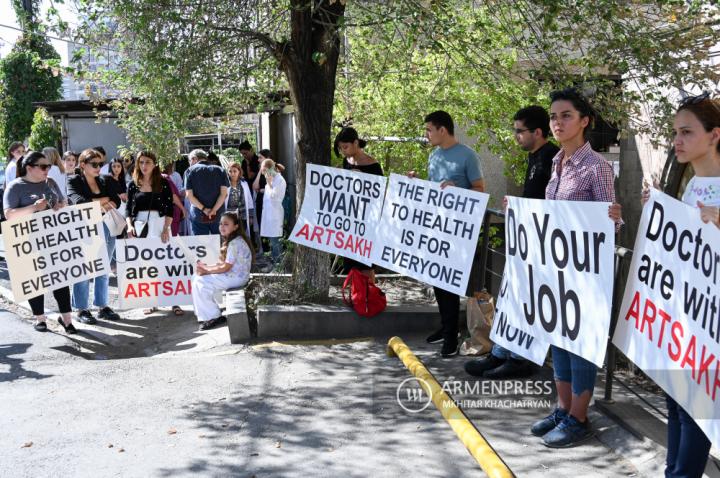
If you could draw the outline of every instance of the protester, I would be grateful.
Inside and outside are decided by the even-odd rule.
[[[552,160],[560,149],[552,143],[548,142],[549,128],[549,116],[546,110],[541,106],[534,105],[519,110],[513,118],[515,139],[523,150],[528,151],[528,160],[522,197],[529,198],[544,199],[546,188],[552,172]],[[503,379],[524,377],[532,374],[534,370],[533,364],[519,355],[495,344],[487,357],[477,360],[472,360],[465,364],[465,369],[470,375],[481,376],[491,379]]]
[[[175,169],[175,162],[170,162],[164,167],[163,174],[167,175],[176,187],[183,200],[185,199],[184,183],[183,179],[179,173]]]
[[[127,201],[127,176],[124,167],[124,161],[120,158],[115,158],[111,161],[109,170],[110,174],[106,176],[108,183],[112,189],[118,196],[123,204],[117,208],[124,214],[125,208],[125,204]]]
[[[551,93],[550,128],[562,148],[553,159],[553,173],[546,189],[546,199],[556,200],[611,202],[607,215],[619,226],[622,222],[620,205],[615,202],[613,168],[600,154],[592,150],[588,137],[595,118],[595,113],[589,102],[573,88]],[[573,446],[591,437],[592,433],[587,415],[587,409],[592,397],[597,369],[593,363],[577,355],[552,345],[551,347],[558,398],[558,407],[547,417],[535,423],[531,429],[531,433],[542,438],[545,445],[552,448]]]
[[[482,170],[478,156],[472,149],[458,141],[454,134],[454,123],[451,116],[446,111],[435,111],[425,117],[425,135],[431,145],[435,147],[429,156],[428,167],[428,181],[439,182],[441,188],[453,186],[483,192],[485,187]],[[458,354],[458,341],[460,297],[456,294],[444,290],[438,287],[433,287],[441,318],[442,328],[432,334],[426,339],[428,343],[443,343],[441,350],[441,357],[450,357]],[[408,177],[416,177],[415,171],[409,171]]]
[[[123,155],[123,165],[125,170],[126,176],[126,184],[128,184],[132,181],[134,170],[135,165],[133,155],[129,153]]]
[[[136,165],[133,176],[133,180],[128,186],[128,198],[126,211],[127,233],[129,238],[160,238],[163,243],[167,243],[171,236],[171,226],[173,219],[173,195],[169,180],[162,177],[156,155],[150,151],[139,151],[136,157]],[[177,315],[182,315],[182,310],[177,306],[173,306],[173,312]],[[158,308],[152,307],[143,311],[146,315],[154,312]]]
[[[213,297],[216,292],[222,291],[232,288],[242,287],[248,282],[252,265],[254,254],[249,240],[240,226],[237,214],[230,212],[225,212],[221,217],[219,228],[222,239],[219,262],[213,265],[207,265],[199,261],[195,267],[196,274],[192,280],[192,289],[193,304],[198,322],[200,323],[199,330],[206,330],[214,327],[226,321]]]
[[[720,99],[711,99],[708,93],[685,98],[678,109],[674,121],[674,144],[677,161],[682,164],[691,164],[695,173],[687,185],[682,198],[683,202],[699,209],[701,219],[707,223],[713,223],[720,229]],[[673,398],[666,394],[668,414],[668,443],[665,474],[666,478],[700,478],[703,474],[708,458],[711,442],[694,420]],[[642,199],[643,206],[649,199],[649,190],[644,188]]]
[[[19,177],[11,182],[4,191],[4,215],[9,219],[14,219],[50,209],[58,210],[66,205],[66,200],[58,186],[48,175],[51,163],[41,152],[29,152],[22,160],[17,172]],[[72,323],[70,291],[68,286],[52,291],[61,315],[58,322],[68,334],[74,334],[78,332]],[[44,294],[28,299],[35,321],[34,329],[40,332],[47,331],[47,318],[44,311]]]
[[[22,142],[12,142],[8,150],[7,164],[5,172],[5,188],[16,178],[17,170],[19,165],[18,163],[23,157],[25,155],[26,149]]]
[[[282,252],[282,245],[281,241],[283,233],[284,210],[282,203],[286,190],[286,182],[276,166],[275,162],[271,159],[266,159],[261,163],[260,174],[266,178],[265,192],[263,196],[264,203],[262,212],[263,216],[260,227],[260,235],[269,239],[271,250],[271,254],[272,260],[275,265],[279,263]]]
[[[71,175],[75,174],[75,170],[78,164],[78,153],[71,151],[66,151],[62,157],[63,164],[66,175]]]
[[[343,160],[343,169],[361,172],[363,173],[383,176],[383,170],[381,165],[372,157],[365,152],[366,141],[359,138],[358,132],[354,128],[346,127],[341,130],[336,136],[334,142],[334,151],[337,156],[342,156]],[[375,270],[373,266],[369,266],[353,259],[345,257],[343,259],[343,274],[348,274],[353,267],[369,278],[372,283],[375,283]]]
[[[50,160],[52,165],[49,172],[48,177],[54,180],[63,194],[67,197],[67,176],[64,163],[57,149],[53,147],[44,147],[42,152],[48,160]],[[74,173],[74,170],[69,173]]]
[[[106,177],[100,175],[103,157],[97,150],[87,149],[80,154],[79,161],[80,173],[68,178],[68,200],[72,205],[94,202],[98,202],[104,213],[119,206],[121,201]],[[97,321],[89,309],[89,296],[90,282],[93,281],[94,295],[93,305],[99,308],[98,317],[102,319],[113,320],[119,320],[120,316],[109,307],[108,300],[109,279],[107,274],[73,284],[72,306],[77,310],[77,321],[88,324],[95,324]],[[107,226],[102,223],[108,251],[108,257],[112,259],[115,249],[115,237],[111,235]]]
[[[163,178],[167,181],[169,186],[170,186],[173,197],[173,220],[171,224],[171,231],[173,236],[179,235],[181,221],[187,217],[187,211],[185,208],[180,192],[171,177],[166,174],[162,174]]]
[[[229,186],[225,206],[227,211],[236,212],[240,221],[241,226],[246,232],[250,238],[250,224],[248,221],[249,212],[253,205],[253,200],[252,193],[249,186],[243,177],[241,164],[237,163],[231,163],[228,167]]]
[[[255,209],[258,223],[261,227],[262,221],[262,210],[264,201],[263,197],[266,180],[262,174],[259,174],[261,161],[260,157],[255,153],[254,149],[248,141],[245,141],[239,145],[239,150],[243,157],[242,165],[244,176],[253,186],[253,190],[255,193]],[[266,157],[263,159],[272,159]],[[265,151],[269,154],[269,150]]]
[[[188,169],[185,180],[185,188],[187,197],[192,205],[190,213],[193,235],[219,234],[219,219],[224,209],[224,205],[229,182],[226,172],[219,166],[208,164],[206,152],[199,150],[195,150],[190,153],[191,158],[197,158],[198,162]]]

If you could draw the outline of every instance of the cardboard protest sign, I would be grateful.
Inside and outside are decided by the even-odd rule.
[[[503,276],[496,304],[495,315],[490,335],[490,339],[496,344],[540,366],[544,364],[549,348],[549,344],[511,325],[517,321],[519,316],[513,314],[508,315],[504,307],[505,303],[505,297],[508,293],[513,294],[516,290],[509,290],[506,278]]]
[[[612,343],[639,367],[693,417],[715,446],[720,446],[720,231],[715,225],[702,223],[698,210],[658,191],[654,190],[643,210],[635,243],[632,261]]]
[[[289,239],[298,244],[330,253],[345,256],[369,265],[372,250],[376,248],[376,225],[380,218],[387,179],[385,177],[340,169],[308,164],[306,174],[306,186],[302,207],[294,228]]]
[[[116,246],[118,289],[120,307],[124,309],[192,304],[191,282],[194,271],[194,265],[198,260],[208,264],[214,264],[218,262],[221,239],[219,235],[204,235],[202,236],[190,236],[172,237],[168,243],[163,243],[157,238],[118,240]]]
[[[438,183],[392,174],[387,192],[381,220],[378,226],[378,238],[383,237],[380,246],[373,249],[372,259],[373,263],[448,291],[465,296],[478,238],[489,195],[475,191],[456,187],[441,188]]]
[[[553,201],[509,197],[506,218],[506,256],[505,277],[513,292],[505,295],[503,308],[509,316],[518,318],[511,323],[517,328],[543,341],[574,353],[599,366],[603,364],[609,331],[613,288],[615,225],[608,216],[609,203],[576,201]]]
[[[57,211],[49,210],[9,220],[2,224],[6,258],[15,302],[21,302],[33,297],[98,276],[108,273],[109,265],[106,242],[104,235],[100,205],[93,202],[84,204],[62,208]]]

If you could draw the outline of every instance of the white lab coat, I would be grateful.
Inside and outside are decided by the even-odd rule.
[[[286,182],[279,172],[273,179],[271,187],[270,182],[264,187],[264,192],[260,235],[263,237],[282,237],[283,233],[284,211],[282,204],[286,190]]]

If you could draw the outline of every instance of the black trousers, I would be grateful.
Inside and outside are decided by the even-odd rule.
[[[72,309],[71,306],[71,299],[69,287],[63,287],[63,288],[55,290],[53,292],[54,297],[58,305],[60,313],[70,313]],[[44,303],[45,295],[39,295],[28,300],[32,311],[33,315],[39,316],[44,314]]]
[[[446,340],[457,340],[457,336],[459,329],[459,315],[460,299],[459,295],[447,291],[434,286],[435,297],[438,304],[441,320],[443,332],[443,338]]]

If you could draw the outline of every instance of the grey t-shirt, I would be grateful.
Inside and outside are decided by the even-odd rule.
[[[5,210],[25,207],[34,204],[38,199],[42,199],[43,195],[47,199],[49,207],[53,207],[58,202],[65,199],[57,184],[49,177],[46,182],[33,183],[28,181],[23,177],[16,179],[9,184],[4,193],[3,200],[3,206]]]

